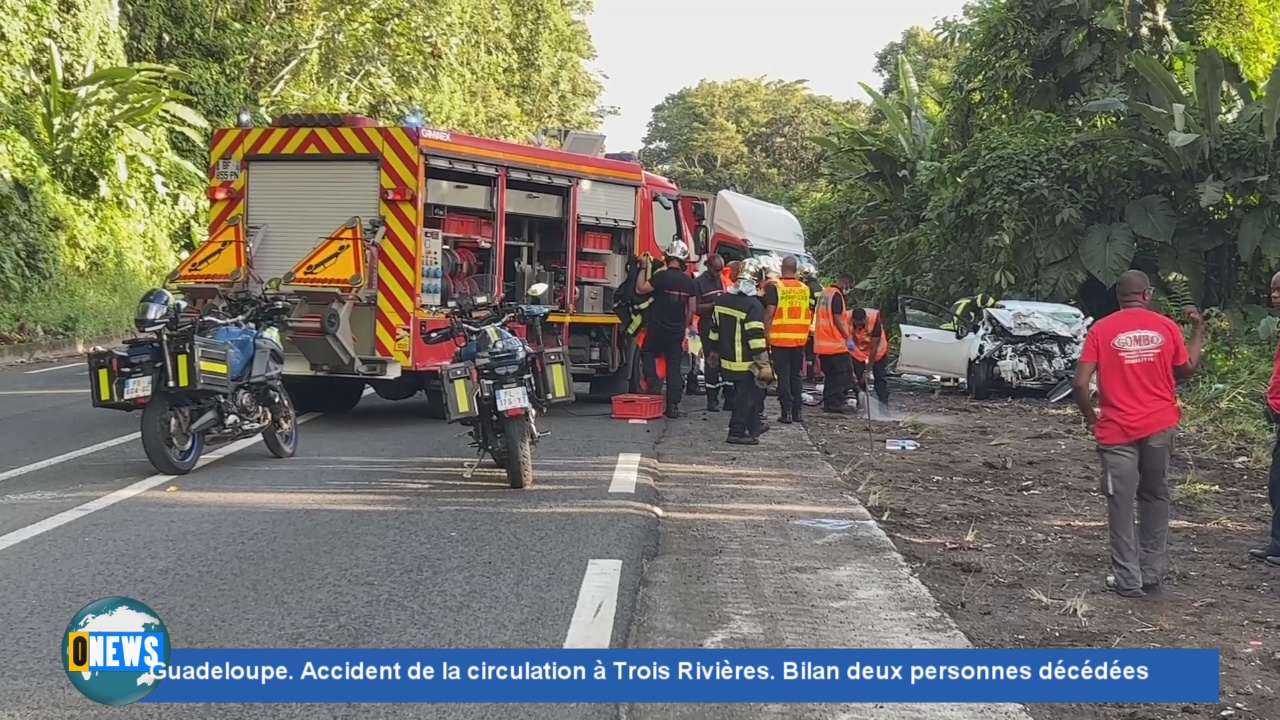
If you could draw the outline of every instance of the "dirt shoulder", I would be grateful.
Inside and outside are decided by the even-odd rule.
[[[1165,588],[1142,599],[1125,599],[1103,591],[1101,582],[1109,572],[1104,500],[1097,492],[1097,458],[1073,407],[1030,400],[971,401],[960,394],[894,386],[893,411],[907,419],[869,424],[865,419],[810,413],[809,434],[884,528],[909,564],[977,647],[1220,647],[1222,705],[1028,705],[1036,720],[1143,719],[1195,717],[1280,718],[1280,571],[1249,560],[1245,550],[1266,537],[1266,469],[1248,468],[1235,458],[1204,457],[1204,447],[1188,436],[1180,437],[1171,481],[1175,495],[1170,570]],[[886,451],[886,438],[914,438],[920,443],[915,451]]]

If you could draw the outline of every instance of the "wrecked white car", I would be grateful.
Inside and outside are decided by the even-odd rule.
[[[1070,395],[1070,381],[1092,318],[1088,318],[1076,307],[1055,303],[1007,300],[1000,303],[1000,307],[983,309],[981,318],[973,327],[961,322],[945,307],[917,298],[904,298],[901,303],[901,344],[897,366],[898,373],[927,375],[965,380],[970,396],[976,399],[986,399],[997,393],[1026,390],[1047,392],[1053,401],[1060,400]],[[960,325],[959,330],[943,329],[952,323]]]

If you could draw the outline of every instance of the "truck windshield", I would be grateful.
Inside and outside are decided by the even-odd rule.
[[[661,251],[666,252],[671,246],[673,242],[680,234],[680,228],[677,215],[677,205],[673,198],[654,193],[652,204],[654,223],[654,239]]]
[[[791,253],[754,248],[750,251],[753,257],[766,257],[770,255],[776,254],[781,257],[791,254],[795,255],[801,265],[808,263],[817,265],[812,256],[807,253]]]

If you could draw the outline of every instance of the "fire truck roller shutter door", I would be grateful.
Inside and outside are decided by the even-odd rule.
[[[249,225],[267,225],[266,234],[254,251],[254,268],[263,281],[282,276],[307,255],[321,240],[356,215],[365,223],[380,217],[380,167],[378,161],[365,159],[328,160],[258,158],[248,162],[246,210]]]
[[[578,214],[580,219],[587,224],[614,225],[622,227],[633,227],[635,223],[635,215],[637,199],[637,188],[629,186],[584,179],[579,182],[578,205]]]

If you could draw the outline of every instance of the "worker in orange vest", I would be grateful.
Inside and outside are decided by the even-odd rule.
[[[794,256],[789,255],[782,259],[780,277],[766,286],[764,303],[765,331],[775,375],[778,381],[778,395],[781,407],[780,423],[789,424],[802,421],[803,389],[801,374],[805,350],[813,321],[812,294],[808,286],[797,277],[798,261]]]
[[[879,310],[858,307],[852,310],[850,319],[853,347],[850,352],[852,361],[854,382],[861,391],[867,392],[866,374],[869,367],[872,373],[874,389],[882,409],[887,408],[889,397],[887,381],[888,339]]]
[[[824,375],[823,410],[832,413],[842,413],[847,411],[847,397],[852,385],[853,371],[851,355],[854,345],[846,315],[846,294],[853,289],[855,282],[852,276],[846,273],[840,276],[836,284],[825,289],[815,306],[814,327],[814,348]]]

